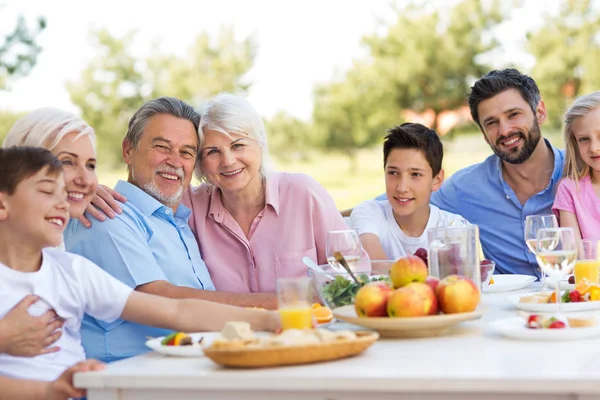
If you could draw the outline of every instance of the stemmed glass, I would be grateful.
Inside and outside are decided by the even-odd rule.
[[[358,233],[354,230],[337,230],[335,231],[329,231],[327,235],[326,250],[326,255],[328,263],[335,269],[339,271],[345,271],[343,267],[335,260],[334,253],[339,252],[343,255],[352,271],[356,271],[356,266],[362,255],[362,248]]]
[[[538,230],[544,228],[558,228],[559,226],[555,215],[531,215],[526,217],[525,222],[525,241],[528,248],[535,256],[536,253],[536,243]],[[546,284],[545,274],[540,267],[541,273],[541,291],[550,290]]]
[[[555,288],[557,307],[557,314],[561,315],[561,308],[560,304],[561,300],[559,283],[564,276],[572,272],[577,258],[577,248],[573,228],[543,228],[538,230],[536,245],[536,259],[541,269],[549,276],[555,279],[557,283]]]

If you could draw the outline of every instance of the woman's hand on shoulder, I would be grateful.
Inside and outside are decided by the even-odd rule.
[[[113,189],[103,185],[98,185],[97,191],[91,202],[86,209],[86,213],[85,213],[77,219],[88,228],[91,227],[91,221],[86,216],[87,213],[95,218],[99,221],[105,221],[107,216],[111,219],[115,217],[115,213],[122,214],[122,209],[118,202],[124,203],[127,201],[126,197],[122,195]]]

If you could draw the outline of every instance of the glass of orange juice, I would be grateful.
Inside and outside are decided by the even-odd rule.
[[[577,285],[584,277],[591,283],[600,283],[600,250],[599,252],[600,241],[596,240],[582,240],[577,242],[577,260],[574,268],[575,282]]]
[[[312,314],[310,292],[310,279],[307,277],[299,277],[297,278],[278,278],[277,283],[278,309],[281,319],[281,324],[283,329],[312,329]]]

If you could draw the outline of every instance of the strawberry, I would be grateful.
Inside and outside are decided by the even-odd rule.
[[[548,329],[561,329],[566,328],[566,326],[564,322],[557,320],[555,321],[553,321],[548,327]]]
[[[536,329],[540,328],[540,320],[539,322],[540,316],[538,315],[534,314],[529,316],[527,324],[527,327],[531,329]]]
[[[580,302],[582,301],[582,297],[579,291],[575,290],[574,290],[569,293],[570,301],[571,302]]]

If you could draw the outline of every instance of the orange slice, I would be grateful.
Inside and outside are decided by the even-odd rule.
[[[327,307],[322,306],[318,307],[313,306],[312,313],[314,317],[319,324],[330,322],[333,318],[333,316],[331,310]]]
[[[313,303],[311,307],[313,309],[320,308],[324,306],[318,303]]]
[[[493,277],[490,279],[489,285],[491,285],[495,283]]]
[[[590,283],[588,279],[584,277],[576,284],[575,288],[582,296],[586,294],[591,288],[593,286],[595,286]]]

